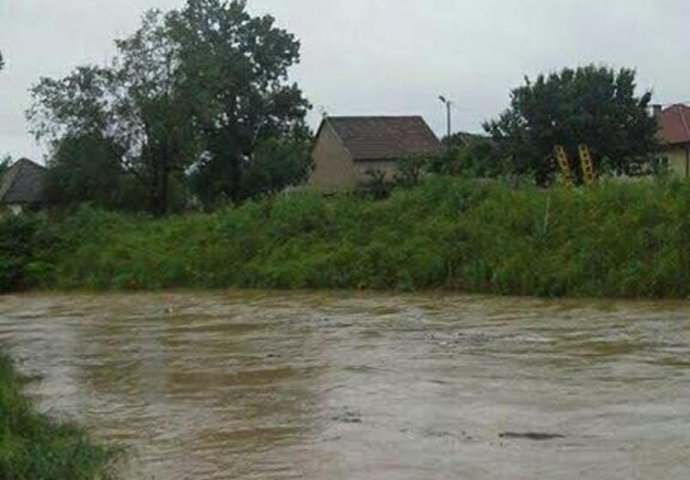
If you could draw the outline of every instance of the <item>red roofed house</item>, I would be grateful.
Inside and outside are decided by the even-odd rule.
[[[655,107],[655,115],[660,127],[659,133],[661,142],[664,147],[663,156],[666,160],[669,168],[674,174],[681,176],[685,178],[690,178],[690,106],[679,104],[663,109],[660,107]]]
[[[351,191],[367,185],[372,180],[371,171],[382,172],[387,180],[392,180],[396,170],[398,160],[411,156],[435,156],[443,154],[443,147],[433,132],[420,116],[409,116],[407,117],[328,117],[324,119],[318,131],[312,155],[314,166],[308,185],[324,193],[331,193]]]

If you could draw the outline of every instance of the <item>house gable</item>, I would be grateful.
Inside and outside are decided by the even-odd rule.
[[[350,190],[356,187],[357,176],[352,155],[340,139],[330,123],[326,119],[320,126],[312,153],[313,167],[309,180],[308,185],[324,193],[333,193],[345,190]]]
[[[42,204],[45,200],[45,182],[46,168],[27,159],[20,159],[12,165],[3,177],[0,187],[0,204],[11,205],[29,205]]]
[[[385,180],[392,180],[397,169],[397,161],[405,157],[418,155],[433,156],[441,155],[443,151],[442,145],[422,118],[417,116],[405,117],[329,117],[323,120],[318,132],[315,146],[313,152],[314,168],[310,177],[309,185],[321,191],[329,193],[352,190],[372,181],[371,171],[383,172]]]
[[[690,107],[682,104],[677,104],[665,109],[658,114],[658,118],[660,139],[665,145],[681,145],[690,144]]]
[[[677,176],[686,178],[690,178],[690,107],[682,104],[676,104],[662,110],[660,106],[655,109],[655,116],[659,125],[658,139],[663,147],[663,152],[662,157],[665,161],[671,173]]]

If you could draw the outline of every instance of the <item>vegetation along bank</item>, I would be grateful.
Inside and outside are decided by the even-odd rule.
[[[377,202],[354,196],[327,198],[308,193],[254,201],[211,213],[157,218],[83,208],[51,219],[50,215],[7,217],[0,223],[0,284],[4,291],[28,289],[168,289],[172,288],[395,289],[404,291],[433,289],[509,295],[682,298],[690,296],[690,185],[680,181],[601,181],[591,188],[515,186],[501,180],[462,180],[449,177],[430,177],[418,187],[395,190],[388,199]]]
[[[5,356],[0,356],[0,478],[5,480],[52,479],[91,480],[95,478],[106,480],[113,477],[113,466],[119,454],[117,450],[99,445],[90,440],[85,433],[75,426],[57,422],[45,416],[36,413],[28,400],[20,391],[24,381],[14,370],[11,361]]]

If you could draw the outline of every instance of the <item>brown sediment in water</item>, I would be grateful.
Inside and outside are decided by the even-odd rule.
[[[520,439],[538,441],[545,441],[565,438],[565,436],[558,434],[549,433],[527,432],[523,433],[511,432],[500,433],[499,438],[506,439]]]
[[[690,473],[690,410],[687,401],[690,395],[690,304],[679,302],[598,302],[431,295],[398,295],[327,293],[234,292],[112,295],[13,296],[0,298],[0,341],[18,361],[23,373],[42,378],[27,387],[45,411],[77,418],[99,437],[131,445],[132,478],[180,479],[191,478],[323,479],[342,478],[412,479],[449,477],[466,479],[537,478],[581,479],[684,478]]]

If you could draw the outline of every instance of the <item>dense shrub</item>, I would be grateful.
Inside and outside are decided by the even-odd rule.
[[[416,188],[395,190],[387,200],[378,202],[352,196],[325,198],[309,193],[266,199],[212,213],[154,219],[84,209],[59,221],[48,222],[51,235],[61,240],[51,249],[38,239],[43,228],[24,226],[38,220],[16,220],[13,227],[27,238],[32,251],[23,254],[26,243],[1,250],[8,272],[20,271],[19,279],[4,273],[17,286],[47,285],[62,288],[136,289],[249,287],[254,288],[326,288],[414,290],[441,289],[516,295],[646,297],[687,297],[690,293],[690,186],[684,183],[624,182],[604,179],[590,190],[559,186],[544,190],[531,185],[516,188],[502,181],[464,180],[433,176]],[[0,246],[18,243],[7,237],[8,226],[0,227]],[[36,261],[48,273],[41,283],[35,279]]]
[[[118,450],[97,445],[90,440],[84,432],[74,426],[58,422],[36,413],[21,392],[22,381],[16,374],[9,359],[0,355],[0,477],[4,480],[18,480],[35,479],[56,480],[61,479],[84,480],[106,479],[111,478],[114,463],[119,455]]]
[[[34,287],[46,286],[53,283],[53,271],[56,254],[53,249],[56,245],[56,241],[52,234],[50,226],[46,220],[36,216],[30,215],[15,216],[11,215],[0,219],[0,292],[14,291]]]

